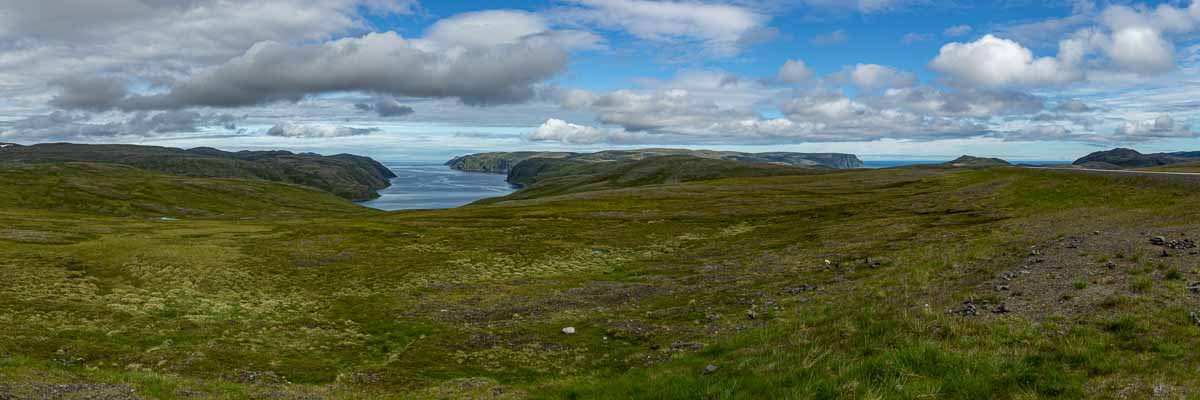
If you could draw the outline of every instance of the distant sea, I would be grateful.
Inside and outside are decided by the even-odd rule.
[[[515,191],[514,187],[506,182],[504,174],[495,174],[458,171],[437,163],[417,163],[385,162],[383,163],[398,176],[391,181],[392,186],[379,191],[381,197],[374,200],[358,203],[364,206],[388,211],[414,209],[441,209],[458,207],[484,198],[504,196]],[[874,160],[863,162],[867,168],[886,168],[910,165],[941,164],[946,160]],[[1009,162],[1016,164],[1045,165],[1043,164],[1069,164],[1071,161],[1037,161],[1017,160]]]
[[[503,196],[516,190],[505,181],[506,175],[500,174],[462,172],[437,163],[414,163],[382,162],[398,176],[391,181],[392,186],[379,191],[380,198],[374,200],[358,203],[364,206],[389,211],[411,209],[439,209],[459,207],[484,198]]]

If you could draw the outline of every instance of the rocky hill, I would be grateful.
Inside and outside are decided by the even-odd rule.
[[[0,148],[0,162],[13,162],[31,164],[82,162],[126,165],[146,170],[184,176],[218,178],[251,178],[302,185],[326,191],[351,200],[365,200],[378,197],[376,190],[388,187],[394,174],[380,163],[367,157],[345,154],[326,156],[310,153],[294,153],[286,151],[251,151],[229,152],[204,147],[185,150],[176,148],[132,145],[92,145],[61,143],[51,143],[28,146],[10,145]]]
[[[688,156],[701,158],[754,163],[769,163],[785,165],[809,167],[822,167],[838,169],[860,168],[864,165],[855,155],[836,153],[803,153],[781,152],[751,153],[724,151],[679,149],[637,149],[635,150],[611,150],[592,153],[546,152],[504,152],[482,153],[457,157],[446,163],[450,168],[473,172],[508,173],[512,167],[525,160],[536,158],[566,159],[587,162],[633,161],[662,156]]]
[[[1002,166],[1009,166],[1011,164],[1005,160],[998,158],[993,158],[977,157],[966,155],[960,157],[944,164],[946,165],[958,167],[979,167]]]
[[[1095,152],[1076,160],[1073,164],[1089,168],[1106,169],[1145,168],[1195,161],[1200,161],[1200,152],[1180,152],[1144,154],[1132,149],[1121,148],[1111,150]]]

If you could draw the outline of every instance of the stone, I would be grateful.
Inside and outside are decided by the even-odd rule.
[[[1190,284],[1189,284],[1187,288],[1192,293],[1196,294],[1200,294],[1200,282],[1195,282]]]
[[[1161,236],[1155,236],[1150,239],[1150,243],[1154,245],[1158,245],[1161,246],[1166,244],[1167,243],[1167,239],[1165,237]]]
[[[1005,314],[1011,312],[1011,310],[1003,303],[1002,303],[997,307],[991,311],[996,314]]]
[[[707,374],[711,374],[716,372],[720,368],[719,367],[715,365],[709,364],[704,369],[704,373]]]
[[[746,314],[748,318],[749,319],[753,320],[757,318],[757,313],[753,310],[749,310]]]
[[[572,335],[576,333],[576,329],[573,327],[568,326],[562,329],[563,334]]]
[[[1190,315],[1192,322],[1199,326],[1200,326],[1200,313],[1195,312],[1191,312]]]
[[[974,316],[978,315],[978,307],[974,303],[973,298],[964,302],[962,307],[952,313],[964,316]]]

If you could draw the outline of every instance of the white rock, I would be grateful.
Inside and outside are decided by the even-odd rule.
[[[562,329],[563,334],[572,335],[576,333],[576,331],[574,327],[566,327]]]

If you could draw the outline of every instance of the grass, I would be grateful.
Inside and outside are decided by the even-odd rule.
[[[6,384],[105,383],[126,385],[151,398],[240,398],[276,395],[339,398],[729,398],[1071,398],[1150,394],[1147,382],[1194,391],[1200,358],[1188,350],[1200,344],[1200,329],[1185,318],[1195,299],[1178,295],[1178,283],[1160,283],[1153,275],[1114,271],[1130,289],[1095,301],[1099,311],[1054,319],[1023,310],[966,316],[953,313],[968,299],[992,306],[1009,298],[992,290],[994,279],[1026,262],[1030,248],[1069,234],[1116,231],[1134,219],[1148,229],[1194,219],[1198,197],[1178,194],[1174,183],[1047,171],[923,167],[782,177],[743,178],[576,193],[440,211],[374,212],[312,190],[255,181],[180,178],[121,168],[76,165],[0,172],[0,193],[11,193],[0,213],[0,371],[0,396]],[[1079,297],[1110,286],[1083,283]],[[164,209],[180,220],[160,221]]]

